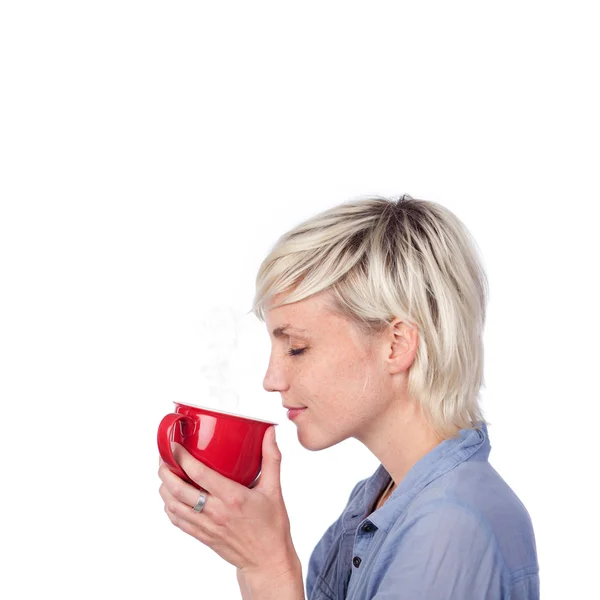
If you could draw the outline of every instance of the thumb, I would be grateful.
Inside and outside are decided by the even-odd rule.
[[[280,474],[282,455],[276,440],[275,426],[271,426],[265,433],[263,438],[262,453],[262,462],[260,482],[261,487],[276,488],[280,488]]]

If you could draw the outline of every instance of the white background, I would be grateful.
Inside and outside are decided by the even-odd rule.
[[[200,325],[210,306],[222,305],[243,313],[251,308],[256,270],[276,239],[300,220],[355,196],[409,194],[445,204],[463,220],[479,242],[490,282],[484,400],[492,444],[491,462],[528,507],[537,535],[543,599],[591,598],[598,588],[597,447],[598,387],[598,167],[599,163],[598,22],[590,2],[181,2],[3,2],[0,11],[0,374],[2,483],[0,595],[4,598],[239,598],[234,567],[169,523],[158,493],[156,427],[175,399],[202,402]],[[312,547],[345,505],[354,483],[374,472],[378,462],[354,440],[315,454],[301,448],[276,396],[261,389],[270,347],[265,327],[251,316],[245,320],[236,357],[241,410],[279,421],[278,438],[283,455],[282,482],[296,548],[306,569]]]

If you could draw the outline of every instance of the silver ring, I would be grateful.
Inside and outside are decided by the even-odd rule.
[[[200,494],[199,498],[196,504],[193,508],[194,512],[200,513],[203,509],[206,503],[207,499],[206,495],[202,494]]]

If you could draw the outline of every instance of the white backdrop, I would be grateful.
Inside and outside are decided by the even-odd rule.
[[[257,267],[279,235],[308,216],[356,196],[409,194],[445,204],[465,222],[479,242],[490,282],[484,400],[492,444],[491,462],[528,507],[536,530],[544,599],[591,598],[597,589],[597,418],[598,306],[599,94],[596,86],[600,45],[592,2],[302,2],[3,2],[0,9],[0,398],[2,410],[1,598],[239,598],[234,568],[169,523],[158,493],[156,427],[175,399],[202,402],[200,325],[210,306],[226,305],[241,313],[250,309]],[[283,454],[282,481],[295,544],[305,569],[313,546],[342,509],[354,484],[378,467],[374,457],[354,440],[315,454],[302,449],[276,395],[261,389],[270,346],[265,327],[251,316],[245,319],[235,362],[241,409],[279,422],[278,439]]]

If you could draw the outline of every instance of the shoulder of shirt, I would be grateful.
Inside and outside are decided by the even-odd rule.
[[[399,532],[420,522],[425,528],[428,521],[453,520],[452,515],[462,514],[473,523],[477,525],[477,530],[496,544],[509,570],[513,571],[525,565],[537,566],[537,556],[534,532],[530,516],[524,505],[515,493],[488,462],[464,462],[438,478],[423,489],[412,501],[404,513],[390,528],[390,533]],[[460,535],[460,531],[454,531],[452,535]]]
[[[489,462],[473,461],[465,461],[436,479],[424,488],[414,499],[412,505],[414,507],[435,502],[443,504],[445,500],[448,504],[459,505],[473,512],[492,518],[500,513],[505,516],[511,514],[514,518],[530,520],[530,515],[519,498],[513,490],[492,466]]]

